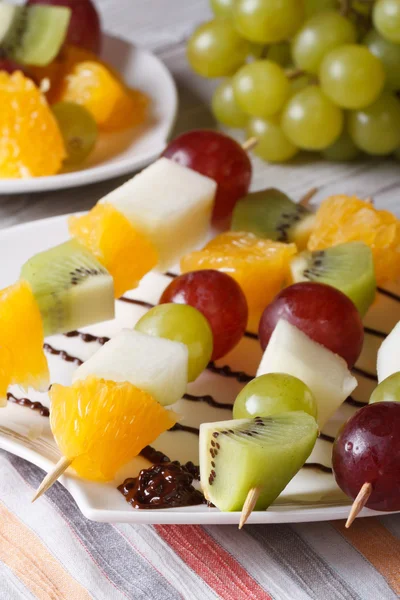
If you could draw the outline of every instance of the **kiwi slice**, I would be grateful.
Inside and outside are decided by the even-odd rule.
[[[58,54],[66,38],[72,10],[66,7],[38,5],[26,6],[16,6],[0,1],[0,51],[7,56],[20,63],[36,66],[44,66],[50,63]]]
[[[113,278],[88,250],[76,240],[72,240],[35,255],[23,265],[21,272],[21,278],[27,281],[30,285],[41,312],[46,336],[69,331],[95,323],[114,318],[115,307]]]
[[[374,300],[376,292],[376,283],[373,256],[370,247],[362,242],[355,241],[342,244],[322,250],[312,251],[304,251],[293,259],[291,263],[291,270],[293,282],[310,281],[325,283],[338,289],[350,298],[356,306],[362,316],[364,316]]]
[[[295,203],[285,194],[276,188],[270,188],[264,190],[248,194],[236,204],[233,214],[231,229],[235,231],[246,231],[251,232],[260,237],[282,242],[295,242],[301,251],[305,247],[314,225],[315,217],[313,213],[301,205]]]
[[[238,420],[202,424],[200,428],[200,465],[201,483],[204,495],[222,511],[234,511],[242,509],[249,491],[257,486],[261,491],[256,506],[256,510],[264,510],[275,500],[303,465],[310,454],[316,442],[318,431],[317,423],[312,416],[302,411],[294,411],[262,418]]]

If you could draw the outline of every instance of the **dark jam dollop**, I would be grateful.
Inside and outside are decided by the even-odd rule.
[[[143,469],[136,478],[128,478],[117,488],[124,496],[127,502],[131,504],[133,508],[140,509],[157,509],[198,505],[206,503],[203,494],[192,486],[195,473],[195,465],[182,465],[177,462],[152,465],[149,469]]]

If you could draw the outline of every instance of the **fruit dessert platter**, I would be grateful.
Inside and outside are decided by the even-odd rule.
[[[42,177],[86,167],[89,158],[105,139],[111,149],[113,137],[124,134],[126,139],[133,140],[137,134],[138,128],[149,120],[151,99],[139,89],[132,89],[124,82],[121,74],[99,57],[102,35],[99,16],[91,0],[29,0],[24,6],[0,2],[0,100],[2,108],[0,114],[0,179]]]
[[[400,274],[400,221],[389,212],[375,208],[372,201],[344,195],[328,197],[315,212],[273,188],[250,193],[251,164],[245,150],[234,140],[216,131],[191,131],[172,141],[158,160],[102,199],[88,213],[69,217],[69,240],[33,255],[21,266],[19,280],[0,292],[0,392],[4,407],[0,412],[0,444],[9,438],[50,458],[54,465],[35,494],[36,500],[68,469],[64,482],[73,480],[92,489],[92,499],[97,506],[104,494],[116,510],[111,519],[136,519],[135,514],[152,513],[160,520],[175,509],[193,522],[218,522],[218,515],[231,512],[241,527],[253,512],[261,523],[270,506],[310,508],[340,505],[349,515],[349,524],[365,506],[376,511],[400,511],[400,325],[396,283]],[[31,415],[31,428],[22,419]]]

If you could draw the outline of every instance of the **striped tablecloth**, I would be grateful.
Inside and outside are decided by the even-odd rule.
[[[122,600],[127,598],[137,600],[210,600],[218,598],[230,600],[393,600],[400,597],[400,515],[356,520],[350,530],[345,530],[343,521],[289,525],[268,525],[248,526],[240,532],[234,526],[151,526],[96,523],[86,520],[67,491],[58,482],[44,497],[32,505],[30,500],[43,476],[42,470],[19,458],[0,452],[0,600],[34,599],[47,600]]]

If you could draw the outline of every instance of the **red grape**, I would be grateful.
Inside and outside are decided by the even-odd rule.
[[[28,72],[26,67],[21,65],[10,59],[4,58],[5,59],[0,58],[0,71],[5,71],[10,74],[14,73],[16,71],[21,71],[24,75],[33,79],[33,78]]]
[[[202,270],[183,274],[172,281],[161,296],[160,303],[171,303],[188,304],[200,311],[208,320],[212,330],[214,342],[212,360],[220,358],[229,352],[240,340],[245,332],[248,316],[247,301],[239,285],[227,274],[214,270]]]
[[[259,329],[260,342],[264,350],[267,346],[272,333],[279,319],[283,318],[302,331],[312,339],[345,359],[349,367],[353,367],[361,352],[364,338],[364,331],[362,321],[359,313],[352,301],[340,291],[326,284],[310,282],[303,282],[289,286],[279,293],[271,304],[266,307],[260,320]]]
[[[334,474],[339,487],[350,497],[354,499],[365,482],[372,484],[372,492],[366,504],[368,508],[383,511],[400,511],[400,404],[392,402],[381,402],[365,406],[351,417],[340,432],[334,444],[332,459]]]
[[[218,185],[213,214],[213,223],[223,226],[229,226],[232,211],[237,201],[247,194],[251,180],[252,170],[250,159],[247,154],[235,140],[219,132],[208,130],[193,130],[177,137],[168,145],[162,155],[215,180]]]
[[[96,54],[100,54],[101,42],[101,25],[99,15],[92,0],[28,0],[28,4],[44,4],[58,6],[65,6],[71,9],[71,18],[67,35],[66,43],[78,46],[86,49]]]

